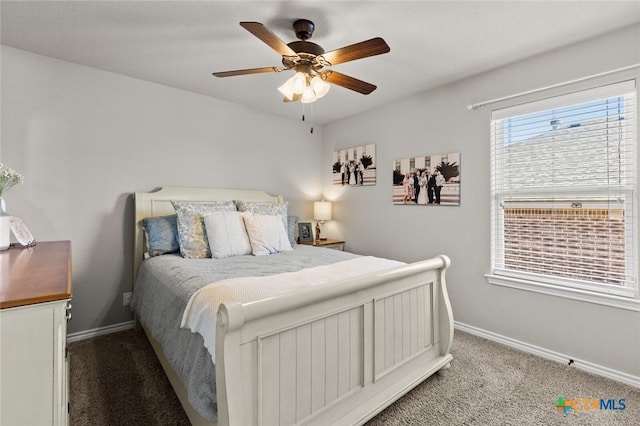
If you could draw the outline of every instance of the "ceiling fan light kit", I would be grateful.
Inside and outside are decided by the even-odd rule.
[[[315,26],[309,19],[298,19],[293,24],[294,31],[299,40],[286,44],[260,22],[240,22],[240,25],[281,55],[283,67],[267,67],[212,73],[217,77],[224,77],[290,70],[296,71],[294,76],[290,78],[277,90],[284,95],[284,102],[292,102],[311,103],[327,94],[331,83],[366,95],[375,90],[376,86],[341,73],[328,69],[324,69],[333,65],[380,54],[388,53],[391,49],[382,38],[375,38],[343,47],[326,53],[320,45],[307,40],[312,36]]]
[[[324,81],[320,75],[313,75],[309,72],[304,72],[298,71],[294,76],[289,79],[281,86],[277,88],[285,97],[285,101],[289,102],[297,100],[295,95],[301,95],[299,99],[301,103],[311,103],[324,96],[330,90],[330,85]]]

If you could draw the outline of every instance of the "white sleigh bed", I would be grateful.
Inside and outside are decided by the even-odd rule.
[[[218,423],[206,420],[188,403],[186,387],[164,354],[162,346],[153,336],[146,324],[142,325],[192,424],[197,425],[342,425],[363,424],[435,372],[448,368],[452,359],[450,352],[453,335],[453,318],[445,283],[445,273],[450,261],[445,255],[428,260],[344,279],[245,304],[235,303],[221,305],[218,311],[215,347],[215,376]],[[282,198],[261,191],[166,187],[154,192],[135,194],[134,284],[145,252],[144,232],[140,223],[143,218],[174,214],[171,200],[216,201],[232,200],[282,202]]]

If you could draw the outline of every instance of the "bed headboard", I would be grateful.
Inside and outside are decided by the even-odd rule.
[[[168,215],[176,213],[170,200],[209,201],[227,201],[234,200],[283,203],[283,197],[275,196],[259,190],[225,189],[189,187],[163,187],[151,192],[135,192],[134,197],[135,208],[134,229],[133,285],[135,285],[136,276],[144,255],[145,249],[144,232],[142,228],[142,218]]]

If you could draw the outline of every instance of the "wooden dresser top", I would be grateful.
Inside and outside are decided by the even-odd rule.
[[[0,309],[71,298],[71,241],[55,241],[53,242],[38,242],[36,246],[28,248],[11,248],[0,252]]]

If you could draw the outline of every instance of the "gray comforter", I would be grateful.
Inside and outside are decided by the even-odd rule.
[[[186,259],[178,255],[167,255],[150,258],[143,262],[137,275],[131,307],[137,317],[160,343],[167,358],[187,389],[189,401],[193,408],[204,417],[212,421],[217,419],[217,411],[215,381],[215,372],[211,356],[204,346],[202,336],[180,327],[182,316],[187,303],[192,294],[202,287],[218,280],[237,277],[262,276],[295,271],[305,268],[324,265],[357,257],[356,255],[340,251],[297,245],[293,251],[263,256],[241,256],[219,259]]]

